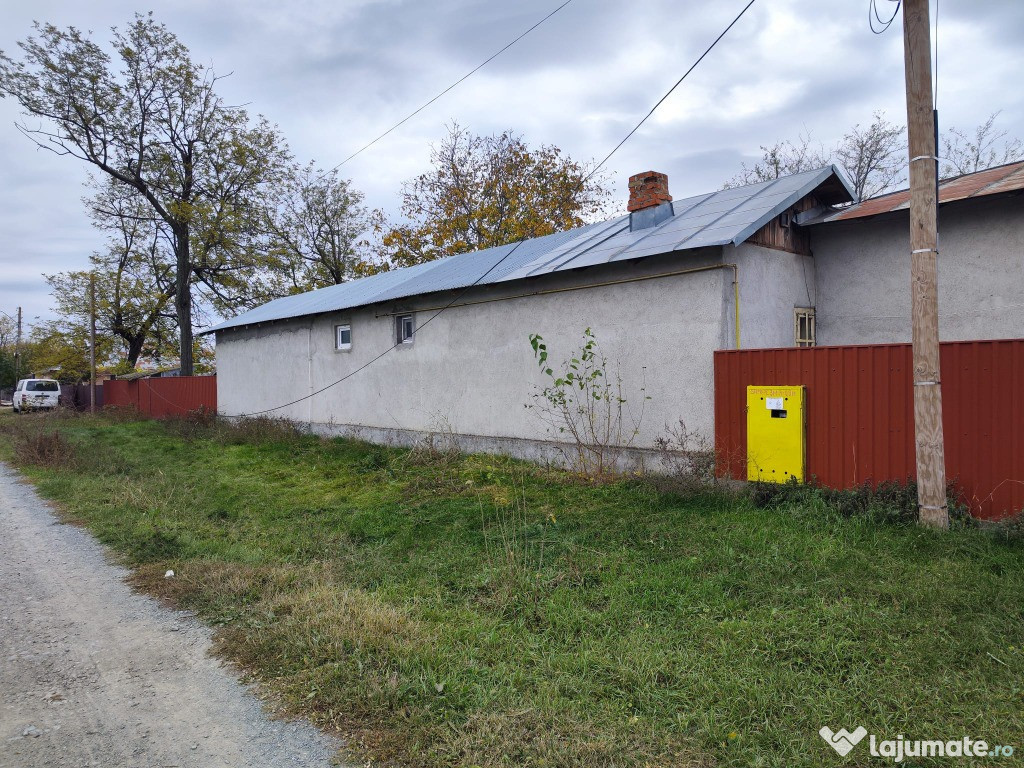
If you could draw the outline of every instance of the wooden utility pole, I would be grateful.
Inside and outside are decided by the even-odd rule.
[[[91,273],[90,276],[90,413],[95,413],[96,407],[96,312],[95,287],[95,273]]]
[[[22,328],[22,308],[19,306],[17,310],[17,323],[16,332],[15,355],[15,383],[16,387],[20,377],[21,344]]]
[[[948,527],[942,414],[937,283],[937,159],[932,91],[931,48],[929,22],[929,0],[903,0],[903,8],[910,192],[911,293],[915,440],[920,524],[937,527]]]

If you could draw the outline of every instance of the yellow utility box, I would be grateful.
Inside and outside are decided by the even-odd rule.
[[[805,480],[806,459],[805,390],[804,386],[747,386],[747,480],[754,481],[785,483],[794,478],[801,482]]]

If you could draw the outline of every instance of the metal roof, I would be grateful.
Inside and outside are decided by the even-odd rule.
[[[824,204],[848,202],[855,198],[850,185],[836,166],[828,166],[775,180],[721,190],[663,204],[671,207],[671,215],[658,225],[632,230],[629,215],[526,241],[453,256],[275,300],[216,325],[203,333],[279,320],[314,315],[478,285],[487,285],[539,275],[662,254],[743,242],[767,222],[813,191]]]
[[[1022,161],[948,179],[939,183],[939,203],[941,204],[964,199],[1024,190],[1024,161]],[[909,190],[902,190],[869,199],[840,211],[827,213],[805,223],[814,224],[862,218],[909,208],[910,195]]]

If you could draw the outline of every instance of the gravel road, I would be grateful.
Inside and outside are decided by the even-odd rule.
[[[74,768],[89,766],[140,768],[261,768],[329,766],[342,744],[304,723],[273,720],[264,713],[259,700],[210,654],[210,631],[190,617],[133,592],[123,583],[126,571],[107,562],[103,548],[81,529],[59,523],[46,503],[9,468],[0,463],[0,768]]]

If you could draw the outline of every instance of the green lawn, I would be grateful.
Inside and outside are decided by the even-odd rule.
[[[341,440],[298,439],[263,424],[239,429],[88,418],[0,418],[0,451],[5,458],[39,425],[59,430],[73,446],[67,468],[23,467],[40,491],[134,565],[139,586],[175,599],[218,628],[219,652],[250,670],[287,708],[347,734],[371,757],[422,766],[813,766],[870,764],[866,743],[841,760],[818,735],[819,727],[864,727],[881,738],[978,738],[1024,748],[1024,546],[1017,540],[977,530],[942,532],[842,517],[813,496],[769,510],[724,493],[686,499],[657,491],[640,478],[592,487],[563,474],[492,456],[441,457]]]

